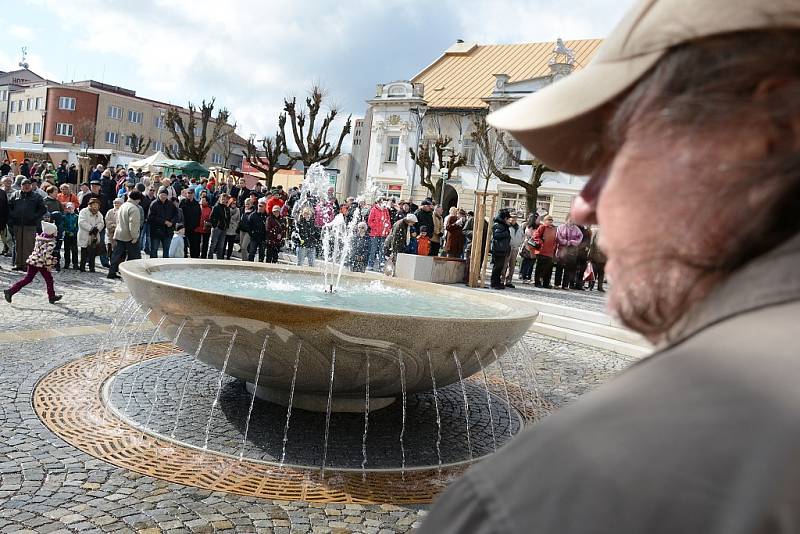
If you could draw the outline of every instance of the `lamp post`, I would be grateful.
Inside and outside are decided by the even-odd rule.
[[[417,157],[419,157],[420,142],[420,138],[422,134],[422,124],[427,108],[423,106],[420,108],[410,108],[410,114],[416,117],[416,131],[416,143]],[[414,186],[417,164],[413,162],[412,174],[409,195],[409,199],[413,199]]]
[[[443,166],[440,169],[442,185],[441,183],[440,201],[439,204],[444,210],[443,202],[444,198],[444,194],[446,182],[449,176],[449,165],[451,161],[454,152],[451,147],[445,147],[442,149],[441,162]]]

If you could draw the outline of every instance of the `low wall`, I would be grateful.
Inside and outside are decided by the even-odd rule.
[[[395,270],[395,276],[399,278],[445,284],[462,283],[464,274],[465,261],[460,259],[439,257],[421,256],[401,253],[397,255]]]

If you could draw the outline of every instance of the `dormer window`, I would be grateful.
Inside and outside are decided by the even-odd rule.
[[[406,96],[406,88],[401,85],[397,85],[389,88],[388,95],[389,98],[402,98]]]

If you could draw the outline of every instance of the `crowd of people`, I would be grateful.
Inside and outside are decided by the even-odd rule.
[[[430,197],[419,203],[381,196],[371,203],[351,197],[340,203],[332,186],[320,194],[302,192],[297,186],[284,191],[281,185],[268,190],[259,181],[250,189],[244,178],[196,178],[97,165],[86,182],[78,184],[75,168],[64,160],[55,170],[51,163],[4,161],[0,170],[6,173],[0,180],[0,235],[4,255],[12,257],[13,270],[30,271],[31,257],[41,253],[38,240],[43,234],[52,238],[51,263],[35,261],[37,272],[66,269],[95,273],[97,261],[108,270],[107,278],[117,278],[120,262],[147,256],[230,259],[276,263],[282,250],[294,253],[298,265],[314,266],[332,240],[326,231],[337,219],[349,230],[346,262],[353,272],[390,272],[400,253],[466,259],[470,257],[473,240],[474,212],[451,206],[446,214]],[[556,228],[550,215],[532,214],[524,223],[516,212],[502,209],[481,236],[481,252],[486,252],[488,228],[492,229],[489,250],[492,263],[491,288],[513,287],[518,261],[520,282],[543,288],[584,289],[585,282],[603,292],[605,258],[597,246],[597,233],[569,222]],[[45,232],[43,224],[51,222],[55,231],[52,235]],[[468,261],[464,283],[469,276]]]

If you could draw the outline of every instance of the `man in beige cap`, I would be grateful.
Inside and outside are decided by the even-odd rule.
[[[800,312],[800,3],[796,0],[648,0],[639,2],[610,35],[589,67],[491,115],[488,122],[509,132],[550,167],[591,177],[571,213],[579,224],[599,223],[613,283],[609,302],[612,313],[659,345],[658,352],[564,409],[534,425],[495,456],[478,464],[442,495],[419,532],[423,534],[518,533],[574,534],[583,533],[800,533],[800,340],[797,329]]]

